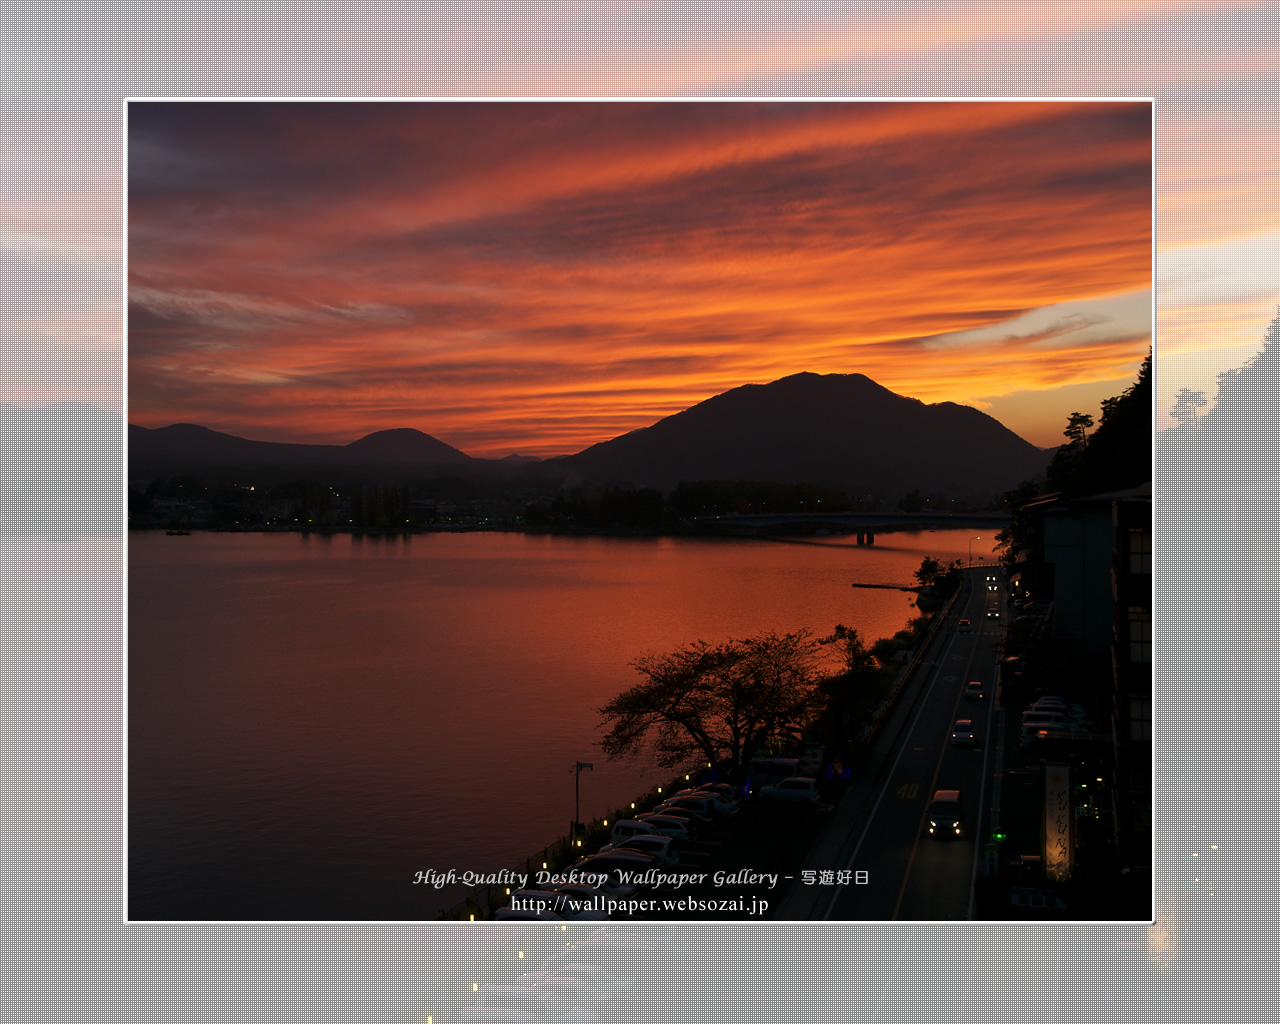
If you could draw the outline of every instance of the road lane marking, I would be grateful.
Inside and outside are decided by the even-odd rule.
[[[919,782],[915,782],[902,784],[897,790],[895,794],[909,800],[915,799],[919,791]]]

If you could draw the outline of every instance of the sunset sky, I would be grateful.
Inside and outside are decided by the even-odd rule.
[[[561,455],[641,427],[728,389],[800,372],[863,373],[905,396],[977,405],[1038,446],[1059,445],[1067,416],[1127,387],[1151,344],[1151,108],[1147,103],[142,103],[128,108],[128,419],[146,427],[189,421],[253,439],[346,443],[380,428],[414,426],[474,456]]]

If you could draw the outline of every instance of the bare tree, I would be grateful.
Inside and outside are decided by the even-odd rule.
[[[641,750],[650,739],[660,763],[668,767],[686,767],[698,760],[740,766],[753,752],[774,737],[791,734],[811,721],[822,703],[816,687],[820,677],[816,642],[807,630],[781,635],[770,633],[713,647],[702,640],[667,654],[645,656],[633,664],[644,680],[599,708],[607,731],[601,746],[608,757],[618,757]]]

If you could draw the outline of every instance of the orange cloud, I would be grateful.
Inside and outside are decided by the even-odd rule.
[[[574,104],[519,104],[146,106],[130,118],[130,420],[152,426],[183,419],[261,439],[349,440],[378,428],[413,425],[475,455],[566,453],[641,426],[726,389],[802,371],[860,372],[916,398],[957,400],[1131,374],[1150,344],[1150,323],[1095,323],[1086,342],[1069,328],[1001,339],[998,328],[1036,309],[1150,289],[1150,112],[1144,104]]]

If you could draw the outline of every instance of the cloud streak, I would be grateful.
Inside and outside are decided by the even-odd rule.
[[[965,332],[998,327],[1034,310],[1150,288],[1150,114],[1146,104],[717,104],[269,104],[135,104],[130,107],[130,419],[150,426],[187,419],[248,436],[346,441],[383,426],[416,426],[474,454],[566,453],[641,426],[731,387],[801,371],[860,372],[916,398],[965,401],[1135,370],[1150,343],[1150,319],[1100,320],[1103,338],[1083,345],[1073,330],[957,341]],[[1070,412],[1046,405],[1046,426]]]

